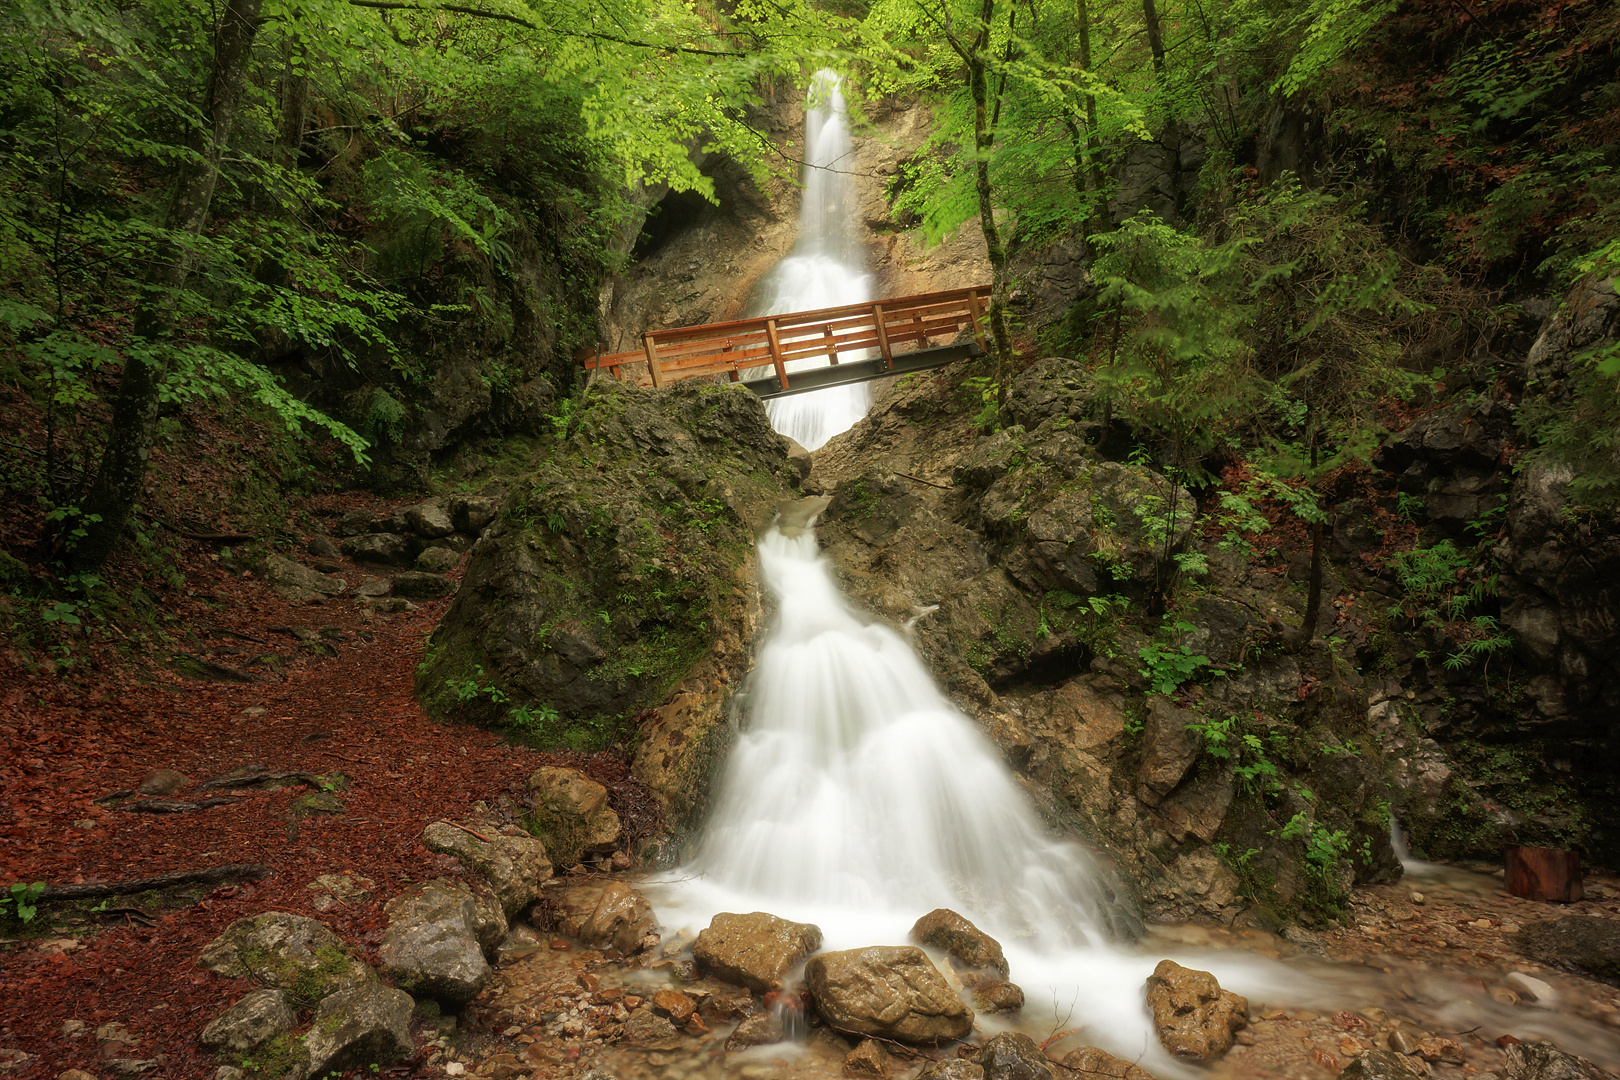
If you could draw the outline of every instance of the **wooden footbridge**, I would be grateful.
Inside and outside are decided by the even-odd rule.
[[[575,355],[589,369],[606,370],[619,380],[631,379],[643,386],[662,386],[679,379],[723,375],[767,399],[941,366],[959,359],[983,355],[988,348],[983,325],[990,289],[986,286],[916,295],[875,302],[713,324],[647,331],[640,350],[604,355],[587,350]],[[827,365],[790,371],[790,364],[826,357]]]

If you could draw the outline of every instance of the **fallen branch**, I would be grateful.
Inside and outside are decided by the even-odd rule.
[[[936,483],[908,474],[895,472],[895,475],[923,484],[943,490],[953,490],[952,485],[943,485]]]
[[[272,872],[262,864],[233,864],[212,867],[203,870],[179,871],[129,881],[74,885],[49,885],[35,903],[54,903],[128,895],[153,890],[193,884],[216,886],[263,879]]]
[[[472,829],[456,823],[441,819],[439,823],[445,824],[462,831],[484,842],[493,844],[495,841],[490,838],[486,837]]]

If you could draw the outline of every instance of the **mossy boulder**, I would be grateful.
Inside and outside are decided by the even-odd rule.
[[[470,556],[462,587],[433,636],[417,682],[420,699],[435,717],[509,726],[541,746],[602,747],[628,735],[637,716],[663,705],[700,663],[713,660],[715,642],[736,625],[752,625],[750,611],[758,606],[753,541],[798,475],[788,462],[786,441],[771,429],[761,402],[741,387],[684,382],[656,391],[603,381],[594,385],[571,439],[554,445],[514,487]]]

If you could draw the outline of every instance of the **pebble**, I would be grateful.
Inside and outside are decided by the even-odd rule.
[[[467,1070],[465,1064],[458,1062],[446,1062],[443,1066],[444,1072],[449,1076],[459,1076],[465,1074]]]
[[[1556,991],[1548,984],[1525,973],[1516,971],[1509,974],[1505,980],[1509,985],[1541,1006],[1550,1008],[1557,1004],[1558,996]]]
[[[1411,1035],[1399,1029],[1394,1029],[1387,1035],[1387,1045],[1391,1050],[1404,1055],[1411,1055],[1417,1051],[1418,1043]]]
[[[1410,892],[1410,902],[1416,905],[1423,905],[1426,899],[1423,893],[1416,891]]]

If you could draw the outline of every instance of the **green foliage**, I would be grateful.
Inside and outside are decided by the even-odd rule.
[[[1241,716],[1233,714],[1221,720],[1200,718],[1186,728],[1198,734],[1204,743],[1204,752],[1217,759],[1230,762],[1240,785],[1251,794],[1258,796],[1273,794],[1281,790],[1278,766],[1267,754],[1266,738]],[[1270,736],[1273,743],[1280,737]]]
[[[1337,61],[1373,28],[1391,15],[1398,5],[1399,0],[1312,0],[1296,18],[1296,25],[1304,25],[1302,40],[1287,69],[1273,84],[1271,89],[1286,96],[1294,94],[1305,88],[1326,68]]]
[[[12,905],[13,914],[18,921],[24,924],[31,922],[37,914],[36,902],[46,889],[46,882],[29,883],[12,883],[6,893],[0,896],[0,911],[7,904]]]
[[[1149,683],[1154,692],[1167,695],[1173,694],[1179,687],[1195,678],[1213,663],[1207,655],[1193,653],[1189,645],[1169,645],[1155,642],[1141,647],[1136,651],[1144,666],[1138,671]],[[1171,632],[1185,634],[1196,629],[1182,620],[1168,628]]]

